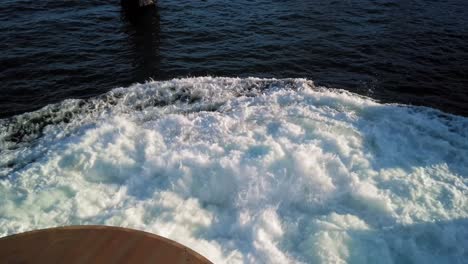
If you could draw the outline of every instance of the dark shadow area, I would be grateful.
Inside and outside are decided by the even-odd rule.
[[[159,35],[160,31],[160,17],[158,9],[154,4],[143,8],[131,7],[125,7],[124,2],[130,2],[135,3],[135,1],[122,1],[122,20],[124,23],[123,31],[129,36],[128,41],[132,51],[129,60],[131,61],[133,69],[133,73],[130,79],[130,83],[139,82],[143,82],[151,78],[157,79],[160,75],[160,53],[159,51],[160,39]]]
[[[405,264],[420,263],[447,263],[460,264],[465,263],[468,259],[468,219],[443,220],[442,221],[426,222],[408,225],[398,225],[370,231],[358,230],[349,232],[350,236],[370,244],[370,246],[375,248],[381,245],[385,245],[391,258],[393,263]],[[358,253],[362,251],[363,244],[357,242],[354,247],[351,245],[350,251]],[[349,260],[352,264],[361,259],[359,255],[352,254]],[[383,242],[382,244],[374,242]]]

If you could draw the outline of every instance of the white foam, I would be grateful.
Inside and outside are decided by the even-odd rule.
[[[159,82],[154,82],[117,89],[102,97],[86,101],[71,100],[28,114],[0,122],[0,169],[4,176],[0,180],[0,236],[38,228],[75,224],[104,224],[136,228],[165,236],[191,247],[216,263],[387,263],[415,262],[420,263],[461,263],[468,258],[468,120],[427,108],[380,104],[369,99],[342,91],[315,87],[312,82],[300,79],[278,80],[211,78],[193,78]]]

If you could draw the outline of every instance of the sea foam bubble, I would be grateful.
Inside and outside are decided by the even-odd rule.
[[[434,109],[380,103],[345,91],[317,87],[310,81],[302,79],[245,79],[204,77],[145,83],[116,89],[102,96],[87,100],[68,100],[36,111],[0,121],[0,236],[46,227],[81,224],[102,224],[136,228],[171,238],[192,248],[216,263],[463,263],[468,257],[468,119],[443,113]]]

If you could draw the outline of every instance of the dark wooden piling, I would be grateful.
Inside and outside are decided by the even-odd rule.
[[[121,0],[121,4],[123,9],[126,13],[132,14],[136,14],[145,10],[149,8],[154,8],[155,6],[155,1],[153,0]]]

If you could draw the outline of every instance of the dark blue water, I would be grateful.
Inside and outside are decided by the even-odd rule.
[[[85,98],[101,94],[113,88],[153,79],[160,80],[191,76],[249,76],[283,78],[297,77],[313,79],[319,85],[342,88],[384,101],[429,106],[460,115],[468,115],[468,0],[431,1],[427,0],[358,0],[354,1],[312,0],[268,1],[184,0],[180,1],[166,0],[159,2],[157,13],[146,23],[132,24],[122,13],[118,1],[87,0],[73,1],[50,1],[1,0],[0,8],[0,118],[35,109],[68,98]]]

